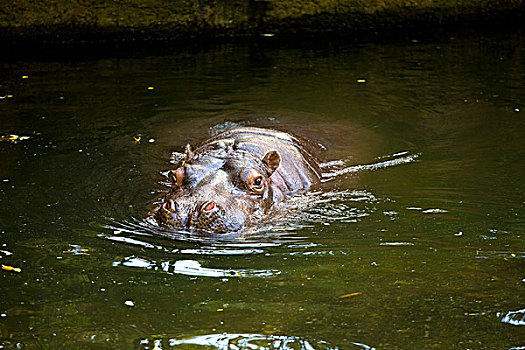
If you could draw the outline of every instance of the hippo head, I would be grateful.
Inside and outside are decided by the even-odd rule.
[[[281,159],[278,151],[270,150],[264,154],[245,149],[234,148],[234,140],[223,139],[202,146],[193,153],[187,146],[185,158],[175,169],[168,172],[171,188],[151,214],[157,223],[163,226],[194,230],[202,230],[215,233],[223,233],[237,231],[259,221],[274,202],[277,189],[272,186],[272,175],[279,166]]]

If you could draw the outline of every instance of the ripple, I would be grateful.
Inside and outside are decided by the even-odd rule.
[[[503,323],[510,324],[516,326],[525,326],[525,309],[521,309],[521,310],[514,311],[510,311],[505,313],[497,313],[497,318]]]
[[[444,209],[438,208],[430,208],[432,209],[427,209],[422,211],[423,214],[441,214],[448,213],[448,211]]]
[[[412,246],[416,245],[414,243],[406,242],[383,242],[378,245],[383,246]]]
[[[318,191],[308,193],[302,196],[294,197],[279,205],[276,209],[280,211],[279,216],[273,217],[271,227],[275,228],[285,224],[290,230],[303,229],[306,227],[314,227],[319,224],[328,224],[332,222],[337,222],[356,223],[360,219],[368,216],[376,210],[374,207],[369,205],[380,201],[373,194],[367,191],[347,190],[339,191],[336,190],[324,192]]]
[[[250,247],[286,244],[301,244],[306,237],[299,235],[315,229],[319,224],[328,225],[333,222],[355,223],[376,211],[375,203],[382,201],[370,192],[362,190],[332,190],[330,191],[315,191],[292,197],[273,207],[263,221],[259,225],[235,232],[225,233],[212,233],[204,231],[194,230],[190,231],[176,228],[167,228],[160,226],[148,218],[141,220],[132,217],[132,221],[124,221],[120,222],[107,218],[109,222],[103,227],[110,230],[112,234],[100,234],[101,237],[114,241],[149,248],[167,250],[163,246],[155,245],[136,238],[125,237],[125,235],[139,236],[149,240],[159,237],[169,238],[175,244],[180,242],[215,245],[227,244],[231,247],[235,246]],[[217,250],[215,254],[219,254]]]
[[[406,150],[389,155],[383,156],[376,158],[377,162],[369,164],[346,166],[347,161],[335,161],[321,164],[323,181],[329,181],[339,176],[347,174],[380,169],[399,165],[413,163],[419,158],[420,154],[410,154]],[[381,160],[387,158],[391,158],[393,159]]]
[[[240,231],[223,234],[216,234],[194,230],[190,232],[182,229],[162,227],[147,218],[140,220],[134,219],[130,222],[113,222],[108,228],[136,235],[147,235],[162,236],[178,241],[191,241],[199,243],[228,242],[243,240],[258,241],[287,242],[304,239],[296,234],[300,232],[305,233],[316,228],[319,224],[328,225],[335,222],[356,223],[362,219],[369,216],[377,210],[374,204],[380,201],[374,194],[363,190],[322,190],[309,192],[301,195],[291,197],[272,208],[266,218],[257,226]],[[379,157],[377,162],[367,165],[345,166],[346,162],[342,160],[325,163],[321,165],[323,169],[323,180],[330,180],[337,176],[357,171],[378,169],[416,161],[419,155],[405,151]],[[182,154],[174,152],[172,156],[172,162],[178,160]],[[396,216],[394,212],[384,212],[394,220]],[[436,209],[432,209],[432,213],[438,213]],[[447,212],[443,210],[439,213]]]
[[[160,250],[167,253],[172,253],[194,255],[237,255],[260,254],[264,252],[261,248],[263,247],[276,246],[276,244],[264,244],[260,243],[252,244],[249,243],[245,244],[231,244],[227,245],[221,244],[216,244],[209,246],[203,246],[199,248],[188,248],[184,249],[180,248],[170,248],[160,244],[154,244],[141,240],[124,236],[115,236],[99,234],[99,237],[113,241],[138,246],[142,248],[153,249]],[[236,249],[224,249],[230,247]]]
[[[264,222],[257,226],[248,228],[240,231],[224,233],[216,233],[200,230],[187,230],[175,228],[166,228],[155,224],[147,218],[143,220],[124,221],[120,222],[109,219],[110,223],[106,224],[104,228],[110,230],[112,234],[100,234],[101,237],[130,244],[141,244],[130,239],[124,238],[116,238],[123,234],[146,237],[153,240],[153,237],[160,237],[167,238],[174,244],[185,242],[186,243],[209,244],[217,245],[226,244],[248,247],[250,246],[279,245],[283,243],[296,242],[304,237],[295,236],[297,231],[306,227],[300,223],[292,222],[285,217],[278,214],[269,216],[269,221],[273,220],[276,222]]]
[[[154,346],[154,348],[187,348],[195,349],[195,345],[206,349],[216,349],[220,350],[239,349],[264,350],[267,349],[301,349],[305,350],[324,349],[338,349],[338,347],[333,345],[328,342],[320,340],[311,340],[306,338],[293,336],[277,335],[249,334],[221,333],[223,334],[212,334],[197,336],[191,338],[181,339],[157,339],[153,340],[147,339],[142,339],[139,344],[145,349]],[[376,350],[373,347],[363,344],[355,342],[350,342],[353,348],[367,350]]]
[[[486,251],[478,250],[476,251],[476,255],[475,257],[479,259],[486,259],[492,257],[501,257],[506,259],[525,258],[525,251]]]

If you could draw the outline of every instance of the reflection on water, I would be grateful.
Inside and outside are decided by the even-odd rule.
[[[521,310],[514,311],[510,311],[505,313],[501,312],[500,314],[498,311],[497,316],[501,322],[516,326],[525,326],[525,309],[521,309]]]
[[[168,273],[194,276],[211,277],[268,277],[282,273],[277,270],[262,270],[240,269],[226,269],[208,268],[202,267],[201,263],[194,260],[178,260],[174,262],[164,261],[159,263],[159,262],[152,261],[137,257],[127,257],[120,261],[113,262],[113,266],[122,266],[135,268],[150,269],[155,271],[160,270]]]
[[[310,340],[298,337],[290,336],[269,335],[255,334],[232,334],[224,333],[222,334],[211,334],[185,339],[169,339],[165,340],[161,339],[154,340],[144,339],[140,342],[141,348],[146,349],[168,349],[172,348],[183,349],[206,349],[229,350],[245,349],[258,350],[272,349],[281,350],[302,349],[300,350],[339,349],[339,347],[331,345],[329,342]],[[351,342],[343,348],[350,349],[375,350],[375,348],[355,342]]]
[[[0,133],[0,142],[5,141],[3,142],[8,142],[16,144],[18,142],[30,139],[30,136],[23,136],[12,134],[6,134]]]

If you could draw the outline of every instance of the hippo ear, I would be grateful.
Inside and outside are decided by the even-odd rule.
[[[262,160],[264,164],[266,164],[269,170],[269,176],[277,169],[280,164],[281,158],[278,152],[274,150],[270,150],[272,151],[267,152],[263,158]]]

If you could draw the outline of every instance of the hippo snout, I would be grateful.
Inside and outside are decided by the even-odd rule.
[[[242,227],[245,220],[244,215],[237,213],[232,213],[225,208],[226,207],[212,200],[206,200],[190,205],[183,203],[179,203],[173,199],[169,199],[158,208],[155,214],[157,220],[165,224],[188,229],[195,229],[204,230],[217,233],[223,233],[231,231],[237,231]]]

